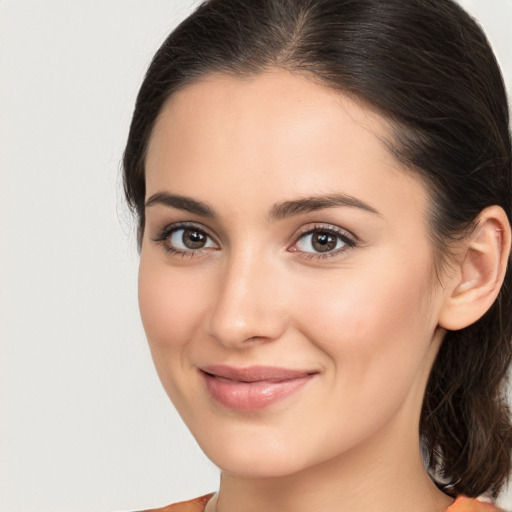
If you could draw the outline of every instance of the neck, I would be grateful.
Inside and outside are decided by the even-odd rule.
[[[432,482],[423,466],[419,449],[419,439],[414,450],[402,439],[391,447],[395,455],[391,458],[385,453],[376,453],[375,448],[382,445],[377,441],[368,445],[364,453],[353,452],[306,469],[292,475],[269,478],[255,478],[243,477],[222,472],[219,492],[211,507],[217,512],[309,512],[319,510],[338,512],[411,512],[443,512],[453,500],[438,489]],[[410,453],[415,453],[416,457],[410,457]]]

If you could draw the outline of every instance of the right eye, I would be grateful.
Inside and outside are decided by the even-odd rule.
[[[203,230],[196,226],[180,226],[172,225],[167,227],[153,239],[153,241],[162,243],[168,252],[184,255],[191,255],[204,249],[217,248],[219,247],[208,234]]]

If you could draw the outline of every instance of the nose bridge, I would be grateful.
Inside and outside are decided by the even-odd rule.
[[[269,258],[265,258],[263,251],[259,252],[253,249],[248,248],[241,251],[233,250],[230,257],[226,259],[223,271],[219,273],[218,294],[211,310],[210,325],[210,332],[218,341],[227,346],[236,347],[245,346],[247,341],[252,340],[268,341],[280,337],[286,326],[286,318],[280,302],[278,270]]]

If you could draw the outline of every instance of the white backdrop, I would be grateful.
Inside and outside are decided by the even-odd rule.
[[[198,3],[189,0],[0,0],[0,501],[0,512],[108,512],[160,506],[217,489],[218,472],[202,455],[165,396],[154,372],[138,315],[136,296],[137,255],[132,223],[123,204],[120,177],[120,161],[137,90],[152,55],[174,25]],[[465,0],[461,2],[476,15],[486,29],[504,70],[508,88],[512,92],[512,0]],[[512,509],[512,499],[506,494],[502,502]]]

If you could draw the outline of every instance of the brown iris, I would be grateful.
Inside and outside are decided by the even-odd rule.
[[[312,245],[316,251],[321,252],[327,252],[332,250],[336,248],[337,242],[337,237],[331,234],[331,233],[319,231],[312,234]]]
[[[206,244],[207,238],[205,234],[200,231],[196,229],[184,229],[182,237],[182,241],[185,246],[190,249],[198,249],[202,248]]]

